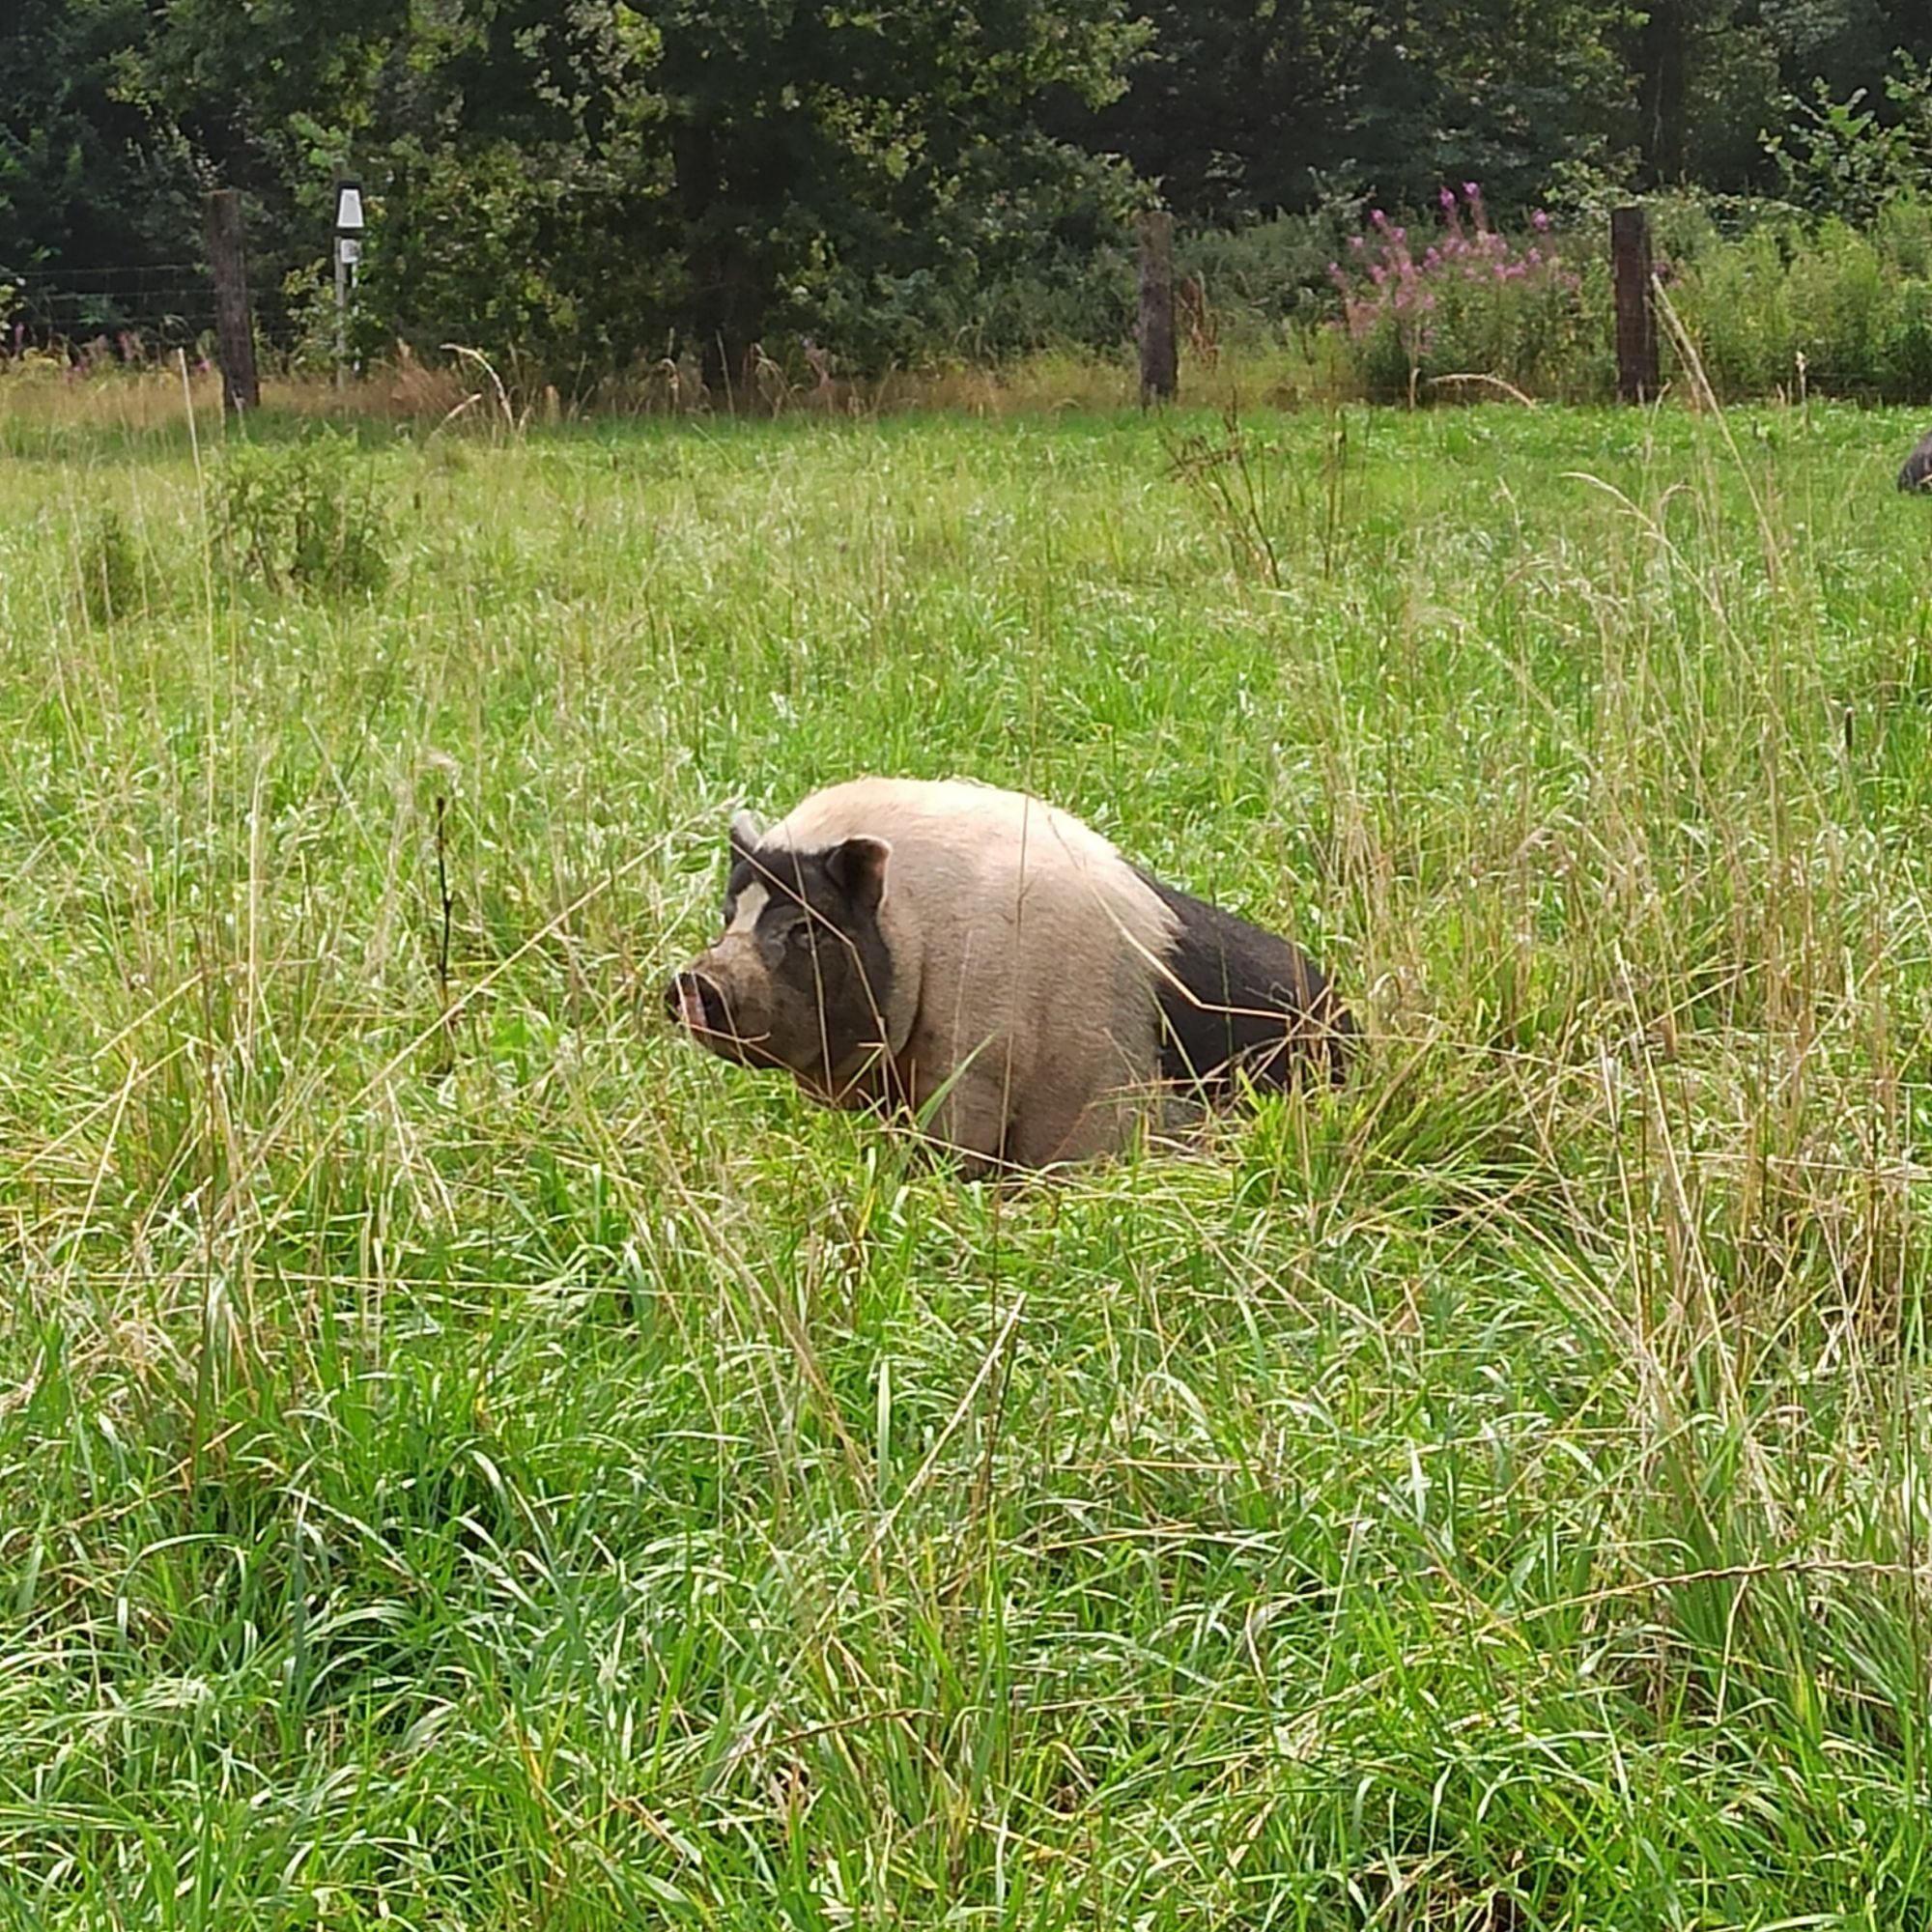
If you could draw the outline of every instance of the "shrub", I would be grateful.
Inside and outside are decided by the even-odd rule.
[[[1932,397],[1932,202],[1914,194],[1894,195],[1863,228],[1833,215],[1816,217],[1785,201],[1677,194],[1650,203],[1658,273],[1716,396],[1726,401],[1792,393],[1798,387],[1866,400],[1908,401]],[[1377,210],[1329,271],[1340,313],[1320,331],[1343,384],[1381,400],[1427,393],[1429,384],[1455,374],[1495,376],[1534,395],[1584,400],[1612,394],[1615,378],[1606,224],[1600,215],[1558,241],[1547,217],[1532,215],[1532,234],[1515,242],[1492,229],[1474,183],[1441,192],[1442,231],[1418,254],[1405,226]],[[1670,344],[1665,339],[1665,374],[1678,378]]]
[[[149,609],[156,588],[155,574],[144,551],[118,509],[108,505],[98,512],[84,531],[78,553],[79,590],[82,608],[93,624],[105,624]]]
[[[1886,92],[1892,106],[1888,114],[1866,105],[1867,92],[1862,87],[1841,101],[1833,99],[1829,84],[1822,78],[1812,81],[1813,102],[1786,96],[1787,128],[1761,136],[1762,147],[1777,168],[1788,199],[1816,214],[1833,216],[1869,227],[1889,201],[1932,193],[1932,160],[1927,157],[1927,140],[1932,137],[1932,73],[1901,49],[1894,56],[1899,71],[1887,75]]]
[[[214,539],[222,564],[237,579],[255,579],[274,588],[327,595],[372,592],[382,586],[388,577],[388,524],[352,437],[327,432],[286,444],[231,443],[215,478]]]
[[[1177,271],[1198,281],[1223,339],[1232,345],[1277,339],[1283,325],[1313,327],[1332,312],[1333,295],[1326,269],[1346,242],[1348,229],[1337,213],[1325,212],[1308,214],[1288,214],[1228,230],[1201,231],[1177,239]]]
[[[1466,183],[1461,191],[1440,189],[1441,232],[1417,256],[1405,227],[1376,209],[1366,229],[1350,237],[1345,257],[1328,268],[1343,309],[1336,327],[1347,340],[1355,380],[1372,396],[1416,395],[1422,384],[1459,375],[1491,376],[1531,392],[1593,395],[1605,385],[1607,295],[1602,277],[1567,264],[1543,212],[1532,214],[1532,238],[1518,245],[1491,227],[1478,184]]]
[[[1793,388],[1800,383],[1816,391],[1871,400],[1911,401],[1932,396],[1932,207],[1914,195],[1889,202],[1871,228],[1861,230],[1835,216],[1808,224],[1785,210],[1734,240],[1690,236],[1671,262],[1670,298],[1719,399],[1763,396]]]

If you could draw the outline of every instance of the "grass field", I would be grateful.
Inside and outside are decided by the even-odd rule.
[[[1491,409],[1246,421],[1083,416],[555,430],[520,440],[373,427],[339,456],[381,586],[329,596],[261,582],[224,527],[240,488],[215,424],[0,421],[0,1914],[20,1926],[581,1928],[619,1925],[1603,1928],[1932,1925],[1926,1137],[1932,1118],[1932,510],[1890,488],[1916,421],[1832,408],[1730,417]],[[1047,793],[1177,882],[1293,931],[1333,968],[1370,1035],[1349,1088],[1224,1124],[1205,1144],[1005,1190],[967,1182],[670,1037],[657,988],[716,918],[724,818],[862,770],[973,775]]]

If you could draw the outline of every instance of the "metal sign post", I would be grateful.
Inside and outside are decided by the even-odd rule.
[[[360,184],[355,180],[339,179],[336,185],[334,234],[334,268],[336,305],[336,384],[339,390],[346,385],[347,360],[347,323],[350,293],[360,258],[363,233],[365,225]]]

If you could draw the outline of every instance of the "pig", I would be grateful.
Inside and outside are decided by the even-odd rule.
[[[975,1171],[1040,1168],[1120,1151],[1145,1119],[1164,1127],[1243,1089],[1284,1088],[1296,1078],[1342,1079],[1354,1024],[1321,970],[1293,943],[1151,877],[1080,819],[1027,794],[963,781],[854,779],[812,794],[768,831],[743,812],[731,821],[724,934],[667,987],[668,1013],[696,1041],[731,1062],[788,1071],[806,1094],[827,1106],[910,1111],[928,1137]]]

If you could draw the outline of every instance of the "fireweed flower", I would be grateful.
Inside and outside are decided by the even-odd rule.
[[[1442,230],[1418,259],[1409,249],[1405,227],[1395,224],[1381,208],[1368,211],[1366,229],[1350,237],[1346,261],[1327,265],[1342,308],[1338,326],[1352,343],[1386,345],[1414,372],[1438,354],[1455,358],[1458,366],[1489,366],[1529,382],[1551,346],[1551,331],[1564,329],[1581,285],[1549,243],[1520,249],[1490,226],[1478,183],[1463,183],[1463,201],[1446,185],[1436,192]],[[1537,210],[1530,224],[1539,238],[1549,234],[1548,214]]]

